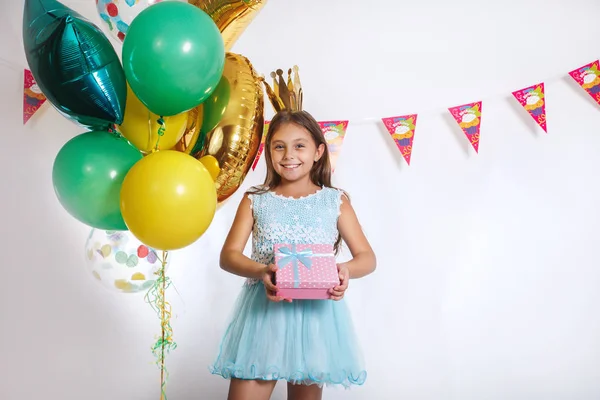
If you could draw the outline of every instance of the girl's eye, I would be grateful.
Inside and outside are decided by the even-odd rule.
[[[297,147],[299,148],[301,148],[306,147],[302,144],[298,144]]]
[[[277,149],[281,149],[284,147],[281,145],[277,145],[273,148]]]

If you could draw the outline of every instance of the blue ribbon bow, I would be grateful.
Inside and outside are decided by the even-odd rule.
[[[310,257],[314,255],[311,249],[306,249],[301,251],[297,251],[296,244],[291,244],[291,248],[287,247],[283,247],[279,248],[280,255],[285,255],[278,260],[277,266],[281,269],[285,267],[288,263],[292,263],[294,275],[294,288],[298,288],[300,283],[299,272],[299,266],[298,262],[302,263],[309,270],[312,266],[312,260]]]

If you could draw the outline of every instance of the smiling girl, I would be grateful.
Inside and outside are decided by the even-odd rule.
[[[360,226],[346,193],[331,186],[331,169],[327,144],[317,121],[305,111],[284,111],[277,114],[270,123],[265,142],[267,173],[264,184],[247,192],[240,204],[220,257],[221,268],[230,273],[248,278],[235,306],[233,318],[223,338],[219,354],[211,369],[212,373],[231,379],[228,400],[269,400],[278,379],[288,381],[288,400],[320,400],[324,385],[363,385],[366,376],[349,311],[343,299],[350,279],[366,276],[375,270],[376,258]],[[274,264],[273,244],[278,243],[333,244],[337,254],[343,239],[352,254],[352,260],[338,265],[340,284],[330,290],[330,300],[292,300],[282,298],[273,282],[273,275],[277,268]],[[249,259],[242,253],[252,233],[252,255]]]

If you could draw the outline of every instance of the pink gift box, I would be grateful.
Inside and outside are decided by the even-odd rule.
[[[340,284],[336,261],[332,245],[324,244],[274,244],[275,263],[278,268],[275,274],[275,281],[279,290],[278,295],[285,298],[294,299],[330,299],[329,289]]]

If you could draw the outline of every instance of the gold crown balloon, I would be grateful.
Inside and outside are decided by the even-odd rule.
[[[302,110],[303,95],[302,88],[298,71],[300,70],[296,64],[293,68],[288,69],[287,83],[283,77],[284,72],[281,68],[269,74],[273,80],[273,88],[268,84],[264,78],[261,79],[265,86],[268,98],[270,99],[272,105],[276,112],[284,110],[294,111],[298,111]]]

